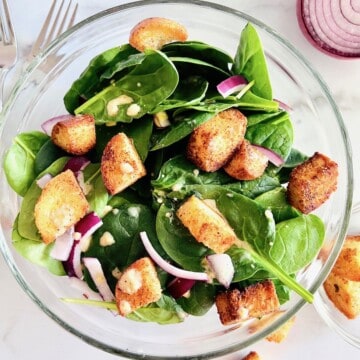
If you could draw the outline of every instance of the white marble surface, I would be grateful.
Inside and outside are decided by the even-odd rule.
[[[1,256],[0,258],[1,295],[0,300],[0,359],[7,360],[61,360],[65,359],[114,360],[120,358],[92,347],[76,337],[68,333],[44,314],[28,297],[19,286]],[[336,60],[321,53],[315,49],[304,39],[297,25],[295,7],[296,0],[224,0],[222,4],[247,12],[268,24],[292,42],[314,66],[320,73],[329,86],[339,106],[349,130],[356,163],[360,153],[358,107],[360,103],[360,61],[346,61]],[[277,359],[317,359],[324,358],[328,360],[343,359],[359,359],[360,351],[346,343],[323,323],[312,306],[308,305],[298,314],[296,322],[287,339],[281,344],[275,344],[264,341],[251,346],[249,350],[256,350],[264,360]],[[17,0],[8,0],[14,19],[14,24],[20,48],[20,56],[28,51],[38,32],[52,0],[35,0],[31,1]],[[112,0],[78,0],[79,6],[78,21],[100,10],[125,2]],[[7,85],[7,92],[15,76],[13,71]],[[239,355],[235,354],[226,357],[226,359],[239,359]],[[357,187],[354,195],[358,198],[359,189]]]

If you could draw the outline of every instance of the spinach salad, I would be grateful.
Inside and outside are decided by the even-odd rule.
[[[312,295],[295,281],[295,275],[315,258],[323,243],[325,230],[322,220],[314,214],[303,214],[288,203],[286,196],[286,186],[291,170],[309,158],[293,147],[294,134],[290,116],[273,98],[272,89],[262,45],[254,27],[248,23],[241,33],[239,45],[233,58],[221,49],[199,41],[190,40],[166,44],[159,50],[147,50],[140,52],[128,44],[112,48],[96,56],[64,95],[64,104],[70,114],[91,114],[96,120],[96,145],[85,155],[89,163],[81,171],[84,185],[91,189],[86,193],[89,209],[101,218],[101,225],[91,236],[87,247],[81,253],[81,258],[98,258],[109,289],[114,292],[118,279],[114,272],[122,272],[135,261],[148,255],[139,233],[145,232],[157,253],[167,262],[188,272],[204,272],[204,259],[214,252],[196,240],[176,216],[176,212],[183,201],[192,196],[213,201],[221,214],[245,246],[232,245],[225,253],[230,256],[234,271],[230,286],[240,289],[266,279],[273,280],[281,304],[289,300],[292,289],[308,301],[312,302]],[[74,276],[68,269],[65,262],[52,258],[51,253],[55,243],[43,243],[34,220],[34,209],[42,190],[38,181],[46,175],[55,176],[63,171],[64,167],[72,156],[54,144],[50,136],[39,130],[18,134],[8,152],[3,165],[9,184],[22,199],[21,208],[13,226],[13,246],[23,257],[59,276]],[[235,180],[222,169],[212,172],[200,171],[185,155],[186,143],[192,131],[219,113],[230,108],[239,109],[248,118],[245,138],[252,144],[264,147],[284,160],[279,167],[269,163],[263,175],[253,180]],[[184,321],[184,313],[197,316],[205,314],[214,304],[215,295],[225,288],[217,281],[196,281],[186,295],[175,299],[168,290],[168,285],[175,277],[156,266],[162,290],[160,299],[130,313],[127,318],[164,324]],[[102,179],[100,165],[102,154],[109,140],[120,132],[131,138],[148,174],[120,192],[110,195]],[[234,75],[242,75],[248,82],[241,92],[224,97],[216,90],[219,83]],[[137,107],[130,112],[131,104],[115,105],[116,112],[109,111],[111,100],[127,95]],[[82,278],[92,290],[99,291],[89,272],[84,266]],[[101,240],[106,232],[112,235],[112,246],[102,246]],[[113,301],[105,301],[103,307],[116,308]],[[102,303],[78,298],[79,303]],[[166,118],[166,126],[161,126],[161,117]]]

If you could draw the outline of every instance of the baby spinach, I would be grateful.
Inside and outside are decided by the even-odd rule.
[[[276,225],[276,236],[273,245],[270,250],[270,255],[275,262],[287,273],[295,273],[309,264],[319,251],[324,241],[325,229],[322,220],[314,214],[310,214],[306,215],[302,215],[295,218],[283,221]]]
[[[75,114],[92,114],[95,118],[97,124],[116,121],[129,123],[134,119],[139,119],[154,108],[160,103],[171,95],[177,86],[179,79],[178,73],[172,62],[162,53],[158,51],[147,50],[144,60],[133,68],[130,72],[101,91],[87,101],[75,110]],[[118,106],[118,112],[113,115],[108,113],[107,106],[110,101],[117,98],[122,95],[127,95],[133,100],[131,104],[126,104]],[[133,114],[128,114],[128,107],[134,104],[139,105],[139,110]]]
[[[5,155],[3,166],[6,178],[8,183],[15,192],[23,197],[31,185],[37,174],[35,168],[35,159],[42,146],[46,143],[49,138],[47,135],[39,131],[32,131],[19,134],[14,139],[13,143]]]
[[[55,161],[59,158],[67,155],[66,152],[61,149],[55,145],[51,139],[49,138],[41,147],[35,158],[34,169],[36,174],[38,174],[45,170],[48,167]]]
[[[249,82],[255,79],[255,83],[252,89],[255,95],[257,95],[265,99],[273,100],[271,84],[264,53],[261,41],[255,28],[249,22],[243,30],[240,37],[240,41],[234,60],[234,64],[232,68],[232,73],[243,75]]]

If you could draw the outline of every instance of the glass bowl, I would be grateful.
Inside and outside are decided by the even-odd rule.
[[[248,21],[255,25],[262,40],[266,54],[274,91],[274,97],[291,106],[295,138],[295,147],[310,155],[317,151],[325,153],[339,164],[340,174],[338,188],[329,201],[316,212],[326,224],[326,237],[324,246],[329,250],[325,256],[320,256],[297,277],[298,281],[311,292],[315,292],[324,280],[335,260],[342,245],[348,225],[352,199],[352,176],[351,153],[347,134],[340,114],[325,84],[304,58],[285,40],[268,27],[257,20],[236,10],[212,3],[200,1],[138,1],[109,9],[85,20],[60,37],[30,65],[17,84],[1,116],[1,159],[17,133],[37,129],[44,120],[65,112],[62,98],[69,86],[79,75],[92,57],[108,48],[128,42],[129,30],[142,19],[153,16],[173,18],[186,26],[189,32],[189,38],[210,43],[234,55],[238,44],[240,33]],[[92,307],[66,304],[58,299],[62,297],[75,297],[80,295],[68,285],[65,277],[57,277],[21,258],[14,250],[11,243],[11,227],[19,208],[20,200],[7,184],[1,168],[0,187],[1,221],[0,247],[8,264],[21,287],[42,310],[67,330],[90,344],[115,354],[132,358],[211,358],[240,350],[258,341],[273,331],[293,316],[306,303],[294,293],[290,301],[283,306],[280,315],[261,326],[254,326],[253,322],[225,327],[221,325],[214,308],[204,317],[191,317],[181,324],[163,326],[129,321],[110,312]]]

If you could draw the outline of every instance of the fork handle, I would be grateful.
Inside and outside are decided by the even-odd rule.
[[[6,76],[8,71],[6,69],[2,69],[2,71],[0,71],[0,113],[2,112],[4,99],[4,85]]]

